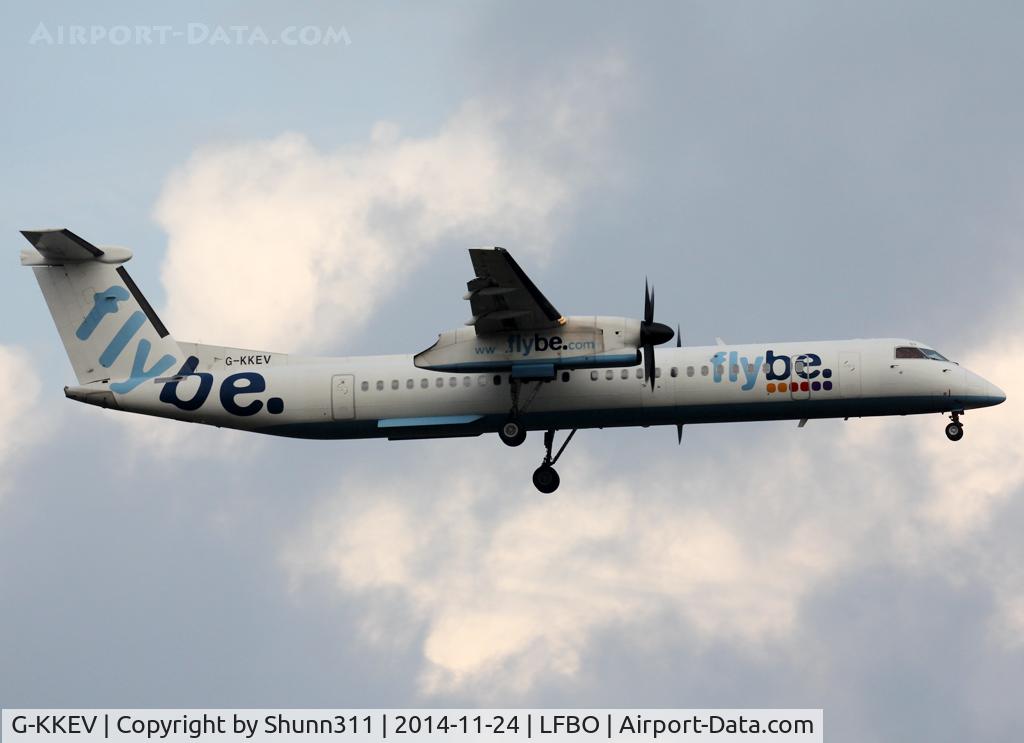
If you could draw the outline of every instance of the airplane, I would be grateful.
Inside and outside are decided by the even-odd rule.
[[[32,267],[78,381],[64,390],[67,398],[101,407],[278,436],[318,439],[386,438],[396,440],[475,436],[495,432],[507,446],[521,446],[530,431],[543,431],[544,456],[532,479],[539,492],[553,493],[561,482],[554,466],[579,428],[674,426],[681,444],[684,424],[797,419],[801,428],[811,419],[941,413],[951,418],[944,432],[952,442],[962,439],[964,411],[1001,404],[1006,396],[998,387],[920,342],[898,338],[763,343],[683,347],[679,333],[654,319],[654,292],[645,286],[643,318],[561,315],[507,251],[499,247],[469,249],[475,276],[466,285],[472,316],[464,326],[441,333],[433,345],[415,355],[312,357],[175,340],[123,266],[133,255],[124,247],[97,247],[66,229],[22,231],[34,249],[22,251],[21,264]],[[570,431],[554,453],[556,431]],[[675,337],[676,345],[654,353]]]

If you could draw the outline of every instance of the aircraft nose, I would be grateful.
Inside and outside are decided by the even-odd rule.
[[[979,375],[968,371],[968,395],[973,398],[977,407],[986,407],[1000,404],[1005,401],[1006,397],[1004,391]]]

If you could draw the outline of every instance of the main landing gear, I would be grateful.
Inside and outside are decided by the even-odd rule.
[[[560,481],[559,475],[553,466],[558,460],[570,442],[577,430],[573,429],[556,453],[552,455],[555,431],[553,428],[545,432],[544,443],[546,452],[542,463],[535,471],[533,475],[533,483],[540,492],[547,494],[552,493],[559,487]]]
[[[963,426],[960,421],[960,416],[964,411],[953,411],[950,416],[952,422],[946,426],[945,431],[947,437],[952,441],[958,441],[963,437],[964,433]]]
[[[526,431],[517,418],[510,417],[502,426],[499,430],[499,436],[503,443],[511,447],[515,447],[520,445],[526,440]]]
[[[499,437],[507,446],[516,447],[522,444],[526,438],[526,431],[519,421],[519,397],[521,382],[515,379],[509,379],[511,395],[511,408],[508,418],[499,431]]]
[[[523,380],[517,379],[509,379],[512,406],[509,415],[498,431],[499,437],[504,444],[513,447],[519,446],[525,441],[527,433],[520,420],[520,412],[528,406],[545,380],[529,380],[537,382],[530,394],[520,408],[520,393]],[[552,453],[556,429],[548,429],[544,435],[545,455],[541,464],[533,473],[533,483],[539,491],[546,494],[553,493],[560,486],[560,478],[553,465],[558,461],[576,432],[574,428],[556,453]]]
[[[510,379],[509,383],[511,395],[511,407],[508,418],[499,430],[499,437],[507,446],[514,447],[521,445],[526,440],[526,431],[520,422],[519,418],[521,410],[520,403],[520,393],[523,382],[518,379]],[[538,379],[532,391],[523,405],[522,409],[526,408],[536,395],[543,381]]]

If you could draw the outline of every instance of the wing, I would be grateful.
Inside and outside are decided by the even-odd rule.
[[[474,326],[478,335],[502,332],[531,330],[557,327],[565,323],[565,318],[544,296],[506,250],[498,247],[469,249],[476,277],[467,283],[468,292],[464,297],[470,301],[473,317],[465,324]]]

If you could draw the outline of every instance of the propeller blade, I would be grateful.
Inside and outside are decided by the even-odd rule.
[[[654,297],[653,293],[649,288],[648,282],[645,278],[645,293],[644,316],[644,321],[648,324],[653,323],[654,311]]]
[[[677,323],[676,339],[677,341],[676,346],[677,348],[681,347],[681,332],[680,327]]]
[[[644,353],[644,367],[645,381],[649,381],[653,392],[655,385],[655,368],[654,347],[651,345],[645,345],[643,349]]]
[[[678,424],[676,425],[677,429],[677,439],[679,444],[681,445],[681,441],[683,429],[683,424]]]

